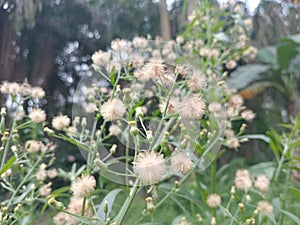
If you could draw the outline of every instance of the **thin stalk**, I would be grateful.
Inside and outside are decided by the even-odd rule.
[[[95,149],[92,149],[92,153],[90,154],[88,154],[88,158],[87,163],[88,161],[88,166],[87,170],[89,174],[92,170],[92,165],[94,159],[95,159],[97,148],[97,143],[98,145],[97,141],[96,144]],[[95,135],[98,119],[98,117],[96,117],[96,119],[94,121],[91,134],[90,140],[93,140]]]
[[[16,116],[13,121],[13,122],[10,132],[8,139],[5,145],[5,147],[2,158],[0,170],[2,170],[4,166],[7,156],[9,150],[10,144],[12,137],[13,132],[15,128],[16,122]]]
[[[281,209],[284,210],[286,205],[285,196],[287,195],[288,189],[288,183],[290,179],[291,175],[291,169],[288,169],[286,178],[285,183],[285,189],[283,195],[282,201],[282,205]],[[284,223],[284,216],[286,216],[282,213],[281,212],[281,216],[280,223],[278,224],[283,225]]]
[[[161,126],[163,125],[164,120],[165,120],[168,107],[171,97],[171,95],[175,86],[176,81],[178,76],[178,73],[176,73],[175,76],[174,81],[170,89],[170,93],[169,91],[168,96],[165,108],[161,119],[157,129],[157,133],[156,131],[153,139],[153,140],[157,140],[156,139],[160,133]],[[149,148],[151,150],[153,146],[154,142],[155,141],[151,142],[151,144]]]
[[[123,224],[123,221],[127,212],[128,212],[129,208],[133,201],[139,189],[139,182],[140,181],[136,180],[132,188],[131,189],[129,194],[125,201],[116,218],[116,220],[114,224],[119,225]]]
[[[83,198],[83,203],[81,212],[81,216],[84,216],[85,209],[86,201],[86,197]]]
[[[7,207],[8,209],[13,200],[16,195],[23,185],[24,185],[25,181],[26,183],[31,174],[37,166],[37,164],[38,166],[43,157],[43,154],[36,162],[32,167],[30,170],[22,180],[21,182],[14,192],[9,201],[7,205]]]
[[[216,177],[217,163],[215,159],[212,163],[211,168],[211,193],[216,193]],[[212,211],[213,217],[216,217],[216,208],[212,208]]]
[[[274,176],[274,182],[277,182],[278,178],[284,162],[285,160],[285,156],[288,150],[288,147],[285,143],[283,152],[282,154],[277,168]]]

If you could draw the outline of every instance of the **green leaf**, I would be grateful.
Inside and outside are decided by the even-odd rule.
[[[289,147],[292,148],[296,148],[300,146],[300,139],[294,141],[290,143],[289,142]]]
[[[59,197],[60,195],[61,194],[66,192],[70,190],[70,186],[64,186],[66,187],[62,187],[57,189],[52,192],[51,191],[51,195],[53,195],[55,197]]]
[[[276,168],[276,165],[278,165],[274,162],[261,162],[263,163],[259,163],[250,167],[249,168],[250,173],[255,176],[263,173],[264,174],[269,178],[271,179]]]
[[[115,69],[113,66],[113,68],[110,75],[110,81],[113,87],[115,83]]]
[[[279,160],[280,154],[283,150],[281,143],[281,138],[278,134],[274,129],[271,129],[266,133],[267,135],[270,139],[270,140],[269,144],[277,160]]]
[[[300,45],[292,40],[287,38],[284,38],[283,40],[282,38],[277,47],[277,63],[280,67],[281,69],[288,70],[290,62],[297,54],[298,53],[297,49]]]
[[[194,18],[187,27],[184,33],[183,32],[183,37],[186,38],[189,34],[193,28],[197,18]]]
[[[297,216],[292,213],[285,210],[281,210],[282,213],[286,215],[290,218],[295,222],[297,223],[295,224],[300,224],[300,220],[298,216]]]
[[[91,218],[83,216],[81,216],[71,213],[67,211],[62,211],[72,216],[73,217],[74,217],[79,221],[85,224],[86,225],[95,225],[95,222],[98,221],[99,221],[99,220],[95,218]]]
[[[294,195],[297,199],[300,199],[300,190],[295,188],[290,188],[290,190]]]
[[[102,201],[102,203],[97,207],[98,209],[96,215],[98,216],[96,217],[100,219],[100,222],[104,223],[105,221],[105,219],[104,206],[107,201],[108,207],[107,216],[109,215],[112,209],[112,207],[114,203],[116,196],[123,190],[121,189],[115,189],[108,193]]]
[[[250,64],[237,68],[233,73],[232,71],[231,75],[227,81],[228,87],[240,90],[249,85],[249,84],[263,79],[264,77],[262,74],[267,71],[270,67],[266,65],[258,64]]]
[[[261,134],[250,134],[248,135],[243,135],[238,138],[240,139],[244,139],[242,138],[251,139],[258,139],[263,141],[267,143],[271,142],[270,141],[270,138],[268,136]]]
[[[185,16],[187,9],[188,4],[188,0],[184,0],[183,7],[182,5],[182,10],[181,15],[182,13],[182,18],[185,18]]]
[[[276,62],[277,57],[276,52],[276,48],[272,46],[271,47],[267,47],[265,48],[259,49],[257,53],[257,57],[261,62],[273,65],[273,66],[277,65],[277,60]]]
[[[10,168],[11,168],[16,159],[15,155],[14,157],[13,155],[6,163],[3,168],[2,168],[0,172],[0,176]]]

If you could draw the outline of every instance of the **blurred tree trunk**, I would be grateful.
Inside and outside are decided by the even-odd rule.
[[[161,35],[164,41],[172,39],[171,38],[171,34],[170,23],[168,15],[167,5],[166,0],[160,0],[160,21]]]
[[[0,66],[1,70],[0,75],[0,79],[1,81],[6,80],[12,80],[12,71],[14,67],[15,53],[15,47],[13,43],[14,43],[16,34],[13,28],[13,20],[9,15],[7,12],[2,9],[0,9]]]
[[[29,82],[32,84],[46,88],[51,80],[52,79],[50,79],[53,73],[54,67],[54,58],[55,60],[54,47],[53,40],[50,36],[44,37],[39,37],[39,41],[38,46],[35,53],[34,52],[33,59],[34,63],[33,68],[29,77]]]

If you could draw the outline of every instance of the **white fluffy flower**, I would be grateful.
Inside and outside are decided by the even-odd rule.
[[[255,117],[256,116],[255,113],[254,114],[252,110],[246,110],[242,112],[241,115],[244,120],[248,121],[252,121]]]
[[[88,103],[85,107],[86,112],[89,113],[95,113],[95,112],[97,109],[97,107],[95,103]]]
[[[121,130],[118,125],[112,124],[109,128],[109,133],[114,136],[118,136],[121,132]]]
[[[208,197],[206,202],[208,206],[212,208],[216,208],[221,205],[221,197],[217,194],[210,194]]]
[[[103,50],[99,50],[97,51],[93,54],[91,58],[92,58],[93,63],[98,66],[105,66],[109,61],[109,53],[107,52],[101,51]]]
[[[205,112],[205,103],[201,96],[197,94],[193,94],[189,96],[187,96],[179,103],[177,108],[179,113],[183,119],[201,119]]]
[[[85,197],[94,190],[96,185],[96,181],[94,177],[90,175],[84,175],[81,177],[76,178],[75,182],[71,185],[71,190],[73,195],[77,197]]]
[[[45,111],[44,111],[40,109],[34,109],[30,112],[29,117],[34,123],[38,123],[43,122],[46,120],[46,115]]]
[[[237,188],[245,191],[250,189],[252,186],[252,182],[250,178],[250,174],[249,174],[248,170],[243,169],[241,170],[237,170],[235,179],[234,181],[235,185]]]
[[[109,101],[104,103],[101,107],[100,111],[104,119],[110,121],[120,119],[126,112],[126,108],[122,101],[119,99],[112,99],[114,100],[109,100]]]
[[[196,74],[192,75],[188,81],[188,86],[191,90],[195,91],[199,91],[205,88],[207,84],[206,77],[204,75],[200,74]]]
[[[162,155],[159,154],[153,151],[141,151],[143,152],[139,153],[136,159],[133,163],[133,168],[134,172],[138,177],[144,184],[149,185],[155,184],[164,179],[164,177],[166,172],[165,161]]]
[[[59,130],[63,130],[67,128],[70,124],[70,122],[71,122],[69,117],[65,115],[61,115],[54,117],[52,120],[52,125],[55,129]]]
[[[258,175],[254,183],[254,187],[258,189],[258,190],[262,192],[266,192],[268,190],[270,182],[266,175],[262,174]]]
[[[40,142],[38,141],[32,140],[28,140],[25,145],[26,150],[30,153],[34,153],[38,152],[41,148],[42,147]]]
[[[182,152],[176,153],[178,152],[174,152],[172,153],[171,162],[171,166],[175,173],[176,172],[180,172],[184,174],[186,174],[193,166],[193,164],[190,157],[187,153]]]
[[[32,98],[41,99],[45,96],[45,91],[40,87],[36,86],[31,89],[31,94]]]
[[[258,209],[263,215],[268,216],[268,215],[272,214],[273,210],[273,206],[268,202],[263,200],[264,201],[259,201],[258,204]]]

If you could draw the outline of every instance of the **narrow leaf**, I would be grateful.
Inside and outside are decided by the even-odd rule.
[[[297,216],[292,213],[285,210],[281,210],[282,213],[286,215],[293,220],[296,224],[300,224],[300,220],[298,216]]]
[[[3,168],[2,168],[0,172],[0,176],[10,168],[11,168],[16,159],[15,155],[14,157],[13,155],[6,163]]]
[[[121,189],[116,189],[108,193],[102,201],[102,202],[98,207],[97,214],[97,218],[101,219],[100,220],[100,222],[104,223],[105,221],[105,219],[104,206],[107,201],[107,204],[108,208],[107,215],[109,215],[112,209],[112,207],[114,203],[116,196],[123,190]]]

